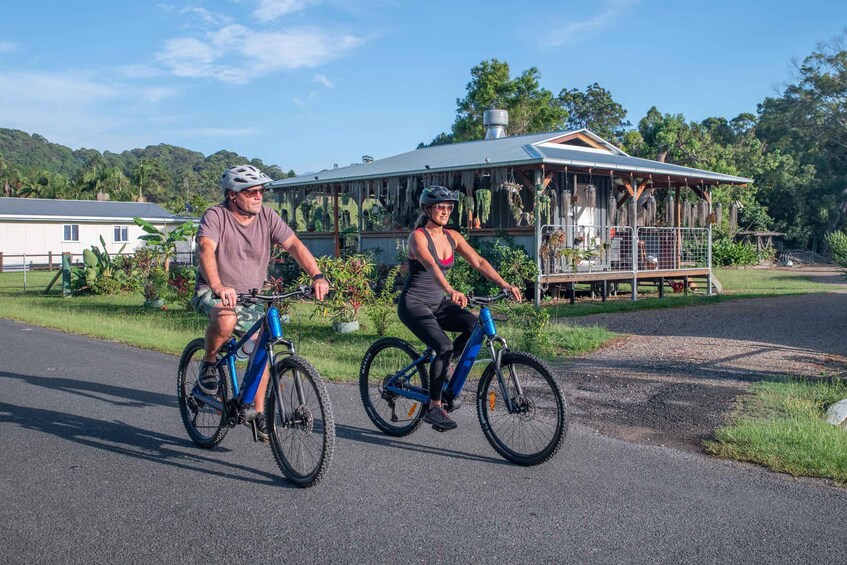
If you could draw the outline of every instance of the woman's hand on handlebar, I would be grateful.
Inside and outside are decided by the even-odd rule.
[[[314,298],[318,301],[323,300],[327,294],[329,290],[329,285],[326,279],[322,278],[314,281],[312,286],[314,293]]]
[[[468,299],[466,295],[451,288],[447,293],[451,301],[456,304],[463,308],[467,307]]]
[[[520,288],[516,286],[509,286],[502,289],[509,297],[518,302],[522,302],[523,296]]]

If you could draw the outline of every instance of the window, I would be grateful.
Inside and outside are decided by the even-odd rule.
[[[64,225],[64,241],[79,241],[79,226],[75,224],[69,225]]]
[[[128,242],[128,227],[124,226],[114,226],[114,242],[118,243],[119,242]]]

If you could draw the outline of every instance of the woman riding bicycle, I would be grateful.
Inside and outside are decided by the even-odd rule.
[[[456,253],[468,261],[470,265],[491,281],[511,293],[515,300],[522,301],[521,289],[506,282],[487,261],[478,254],[458,232],[444,228],[459,198],[443,185],[426,187],[420,198],[421,215],[409,237],[408,253],[409,273],[403,290],[399,298],[398,311],[399,318],[423,343],[434,351],[435,356],[430,366],[429,377],[430,402],[422,419],[438,430],[456,429],[456,424],[447,414],[442,405],[441,393],[451,358],[460,355],[477,321],[477,317],[466,309],[468,297],[452,288],[445,275],[454,264]],[[460,332],[458,337],[452,343],[445,331]]]

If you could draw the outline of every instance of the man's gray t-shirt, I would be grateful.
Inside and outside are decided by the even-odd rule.
[[[224,286],[233,288],[240,293],[246,293],[255,288],[260,290],[266,278],[272,244],[282,244],[295,233],[272,209],[264,207],[251,223],[246,226],[239,224],[224,202],[210,208],[203,215],[197,235],[198,243],[201,236],[217,242],[215,255],[220,279]],[[209,286],[200,268],[197,274],[195,290],[199,290]]]

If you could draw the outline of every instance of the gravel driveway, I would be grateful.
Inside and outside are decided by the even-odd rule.
[[[833,293],[786,296],[731,301],[702,306],[567,318],[565,322],[581,325],[598,325],[625,335],[590,355],[561,361],[556,368],[563,377],[573,418],[607,435],[637,442],[666,445],[688,450],[701,451],[700,442],[721,425],[734,402],[756,380],[790,375],[811,377],[847,374],[847,287],[836,271],[819,273],[819,281],[833,283]]]

